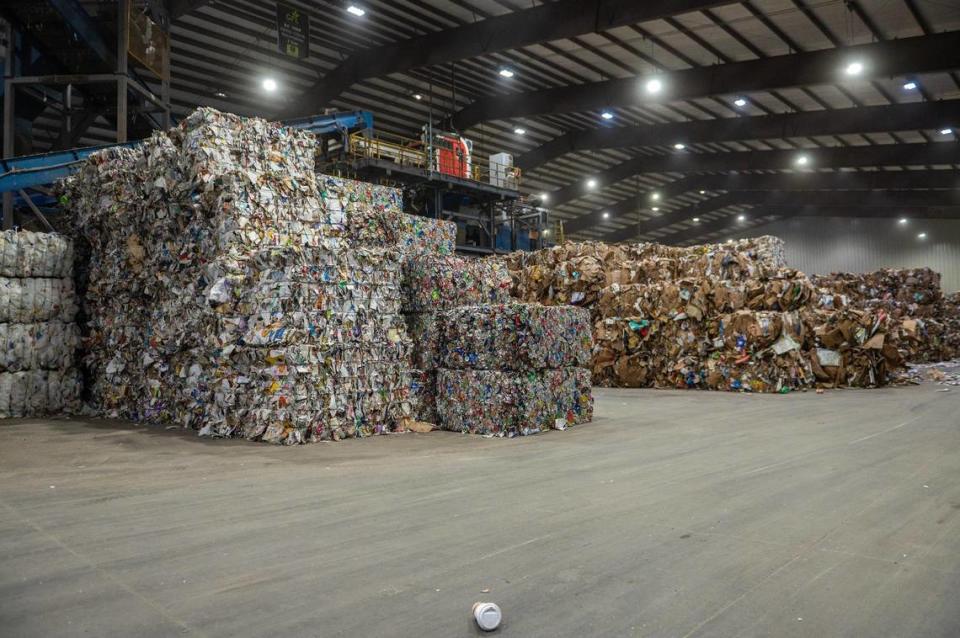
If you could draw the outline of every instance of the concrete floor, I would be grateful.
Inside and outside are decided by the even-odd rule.
[[[918,387],[778,396],[598,389],[595,423],[519,440],[490,440],[444,432],[289,448],[199,439],[186,432],[92,420],[19,421],[0,423],[0,636],[54,636],[474,636],[469,608],[478,599],[499,602],[506,618],[498,635],[523,637],[592,636],[826,636],[877,637],[960,636],[960,388]]]

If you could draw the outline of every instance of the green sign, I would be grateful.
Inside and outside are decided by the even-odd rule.
[[[278,47],[280,52],[293,58],[304,59],[309,55],[309,18],[304,12],[296,7],[278,1],[277,6],[277,21]]]

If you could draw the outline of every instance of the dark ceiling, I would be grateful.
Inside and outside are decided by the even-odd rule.
[[[278,117],[319,113],[328,108],[372,110],[379,130],[415,137],[429,119],[450,124],[474,141],[476,158],[508,151],[524,171],[523,190],[534,197],[544,193],[555,217],[566,220],[567,231],[583,238],[689,241],[717,236],[734,223],[744,228],[776,217],[799,215],[898,215],[908,206],[918,216],[957,216],[960,156],[960,73],[960,0],[743,0],[739,2],[572,0],[356,0],[352,2],[286,0],[310,17],[310,57],[298,62],[277,51],[274,2],[258,0],[172,0],[172,100],[178,117],[200,104],[245,114]],[[91,128],[91,142],[110,139],[108,125]],[[280,89],[270,95],[260,88],[263,77],[275,77]],[[345,10],[350,3],[366,10],[360,18]],[[654,95],[646,87],[655,77],[663,88]],[[104,3],[83,3],[94,15]],[[498,73],[505,67],[515,73],[508,79]],[[876,171],[897,172],[897,176],[873,176]]]

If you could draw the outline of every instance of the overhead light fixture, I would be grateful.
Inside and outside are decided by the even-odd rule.
[[[415,93],[412,97],[416,100],[420,101],[421,100],[423,99],[423,95],[419,93]]]
[[[849,76],[855,76],[860,74],[864,71],[864,66],[862,62],[858,61],[854,61],[849,63],[845,69],[845,73]]]
[[[586,183],[587,188],[592,189],[596,188],[597,184],[597,180],[595,179],[589,179]]]
[[[514,133],[518,135],[525,135],[526,131],[525,129],[518,127],[514,129]]]
[[[650,94],[654,94],[658,93],[662,90],[663,86],[662,81],[656,78],[652,78],[646,82],[645,86],[646,92]]]
[[[548,229],[544,229],[543,232],[543,234],[545,237],[550,235],[550,230]]]
[[[672,146],[677,150],[683,150],[687,147],[682,143],[676,143]]]
[[[276,91],[278,85],[276,81],[272,78],[265,78],[262,82],[262,88],[268,92],[272,92]]]
[[[905,83],[904,83],[902,88],[905,90],[911,91],[917,89],[917,83],[913,81],[909,81]]]
[[[806,166],[809,162],[809,157],[806,155],[801,155],[796,158],[795,163],[799,166]]]
[[[653,201],[659,201],[661,197],[660,193],[655,191],[651,193],[650,198]]]
[[[918,239],[920,239],[922,240],[927,238],[927,234],[926,232],[922,232],[917,235]]]
[[[366,11],[362,8],[355,5],[351,5],[346,9],[349,14],[359,17],[365,15]]]
[[[612,112],[608,111],[604,111],[601,113],[601,117],[605,120],[610,120],[614,118],[614,114]]]
[[[608,219],[610,217],[610,213],[606,211],[604,212],[603,212],[602,216],[604,219]]]
[[[699,217],[695,217],[691,220],[695,223],[699,223],[700,219]]]
[[[549,195],[546,193],[541,193],[539,196],[541,202],[543,203],[547,203],[549,199]]]
[[[511,78],[515,76],[515,72],[511,69],[505,67],[500,69],[499,70],[499,75],[505,78]]]
[[[227,94],[221,90],[218,90],[213,93],[214,98],[215,97],[220,98],[226,98]]]
[[[734,105],[738,107],[743,107],[747,105],[747,100],[741,97],[734,100]]]
[[[700,189],[699,194],[704,195],[706,194],[706,191],[705,190],[701,190]]]
[[[942,135],[948,135],[952,133],[953,132],[952,128],[947,127],[940,130],[939,133]]]
[[[728,238],[727,241],[728,245],[730,243],[733,243],[734,240],[732,238]]]
[[[908,219],[904,217],[899,219],[898,222],[901,225],[905,225],[908,223]]]
[[[651,210],[654,212],[658,212],[659,211],[659,207],[654,206]]]
[[[746,221],[746,216],[742,214],[740,215],[738,215],[737,220],[738,222],[742,222]]]

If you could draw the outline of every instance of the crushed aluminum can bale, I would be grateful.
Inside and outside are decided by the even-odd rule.
[[[557,420],[562,419],[568,426],[592,421],[593,405],[589,371],[583,368],[561,368],[518,372],[495,370],[458,370],[442,369],[438,372],[437,387],[437,408],[442,429],[452,431],[502,437],[536,434],[556,427]]]
[[[589,366],[592,346],[589,312],[578,308],[519,303],[460,307],[443,312],[443,323],[445,350],[444,368],[472,368],[500,370],[519,370]]]
[[[503,264],[496,260],[463,258],[456,256],[443,256],[425,255],[408,258],[404,266],[404,284],[405,288],[404,311],[409,312],[430,312],[463,306],[490,303],[501,303],[510,301],[510,276]]]

